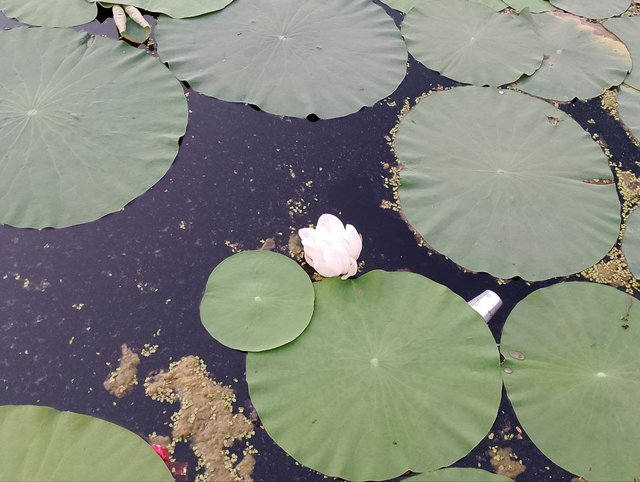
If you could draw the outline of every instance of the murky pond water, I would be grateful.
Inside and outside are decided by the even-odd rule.
[[[251,409],[244,377],[244,354],[219,345],[200,324],[198,306],[211,269],[237,249],[257,249],[266,238],[274,238],[279,251],[286,251],[290,233],[315,221],[321,213],[330,212],[355,225],[364,236],[363,269],[412,270],[445,285],[468,300],[487,288],[500,294],[505,305],[489,324],[497,341],[509,311],[531,291],[554,281],[530,285],[518,279],[502,285],[489,275],[466,273],[442,256],[421,247],[397,212],[380,207],[383,200],[392,200],[392,192],[384,183],[395,160],[387,141],[405,99],[413,99],[438,86],[450,86],[454,83],[411,60],[407,78],[392,97],[346,118],[318,122],[276,117],[243,105],[227,103],[188,90],[189,125],[174,165],[159,183],[120,212],[88,224],[59,230],[32,230],[0,226],[0,404],[40,404],[100,416],[144,435],[154,432],[168,434],[172,408],[146,397],[141,385],[120,400],[103,389],[103,382],[116,363],[123,343],[137,349],[157,345],[157,351],[141,360],[140,375],[166,369],[170,362],[194,354],[204,360],[214,378],[235,388],[239,405]],[[492,434],[457,465],[493,469],[492,463],[524,468],[517,481],[569,480],[573,477],[547,460],[522,431],[505,396]],[[620,125],[594,100],[561,106],[591,133],[598,133],[612,151],[612,161],[637,172],[640,154]],[[278,448],[260,428],[252,442],[258,450],[255,480],[323,480],[322,476],[302,467]],[[78,28],[114,38],[115,28],[110,18]],[[18,24],[0,15],[0,29]]]

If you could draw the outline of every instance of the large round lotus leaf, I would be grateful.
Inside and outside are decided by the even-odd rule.
[[[384,0],[384,3],[395,9],[405,13],[409,12],[409,11],[419,3],[421,3],[421,0]],[[506,8],[507,5],[501,0],[471,0],[485,5],[491,8],[496,11],[500,11]]]
[[[220,10],[224,8],[235,0],[126,0],[126,4],[134,6],[152,12],[164,14],[174,18],[186,18],[193,17]],[[114,3],[100,2],[98,3],[109,5]],[[96,2],[100,0],[82,0]]]
[[[640,343],[640,316],[638,300],[611,287],[583,282],[569,282],[538,290],[517,305],[507,320],[502,337],[501,350],[506,358],[504,380],[509,398],[524,429],[538,448],[559,466],[590,481],[632,481],[640,472],[640,432],[632,429],[640,425],[640,359],[637,354]]]
[[[593,19],[601,19],[616,16],[627,10],[631,4],[631,0],[550,0],[553,5],[570,13]]]
[[[637,89],[640,89],[640,15],[633,17],[622,17],[609,19],[604,24],[607,29],[613,33],[624,42],[630,53],[632,60],[633,67],[631,71],[624,80],[625,83]]]
[[[504,0],[504,3],[519,11],[523,10],[526,8],[528,8],[530,12],[536,13],[550,11],[554,10],[556,8],[547,0]]]
[[[404,479],[403,482],[513,482],[513,479],[503,476],[479,469],[465,468],[446,468],[439,470],[425,473]]]
[[[3,70],[0,92],[0,169],[0,223],[21,227],[62,227],[87,222],[116,211],[147,190],[165,174],[176,155],[179,137],[184,133],[187,119],[186,101],[180,84],[160,62],[144,53],[121,42],[69,30],[42,28],[35,29],[18,28],[0,33],[0,64]]]
[[[407,470],[426,471],[449,465],[468,453],[490,430],[499,406],[501,386],[495,342],[482,318],[459,297],[445,287],[416,274],[374,271],[354,280],[328,279],[314,284],[317,296],[312,322],[302,335],[292,343],[270,351],[249,354],[247,358],[247,377],[251,398],[267,431],[280,446],[302,464],[329,475],[352,480],[381,480],[400,475]]]
[[[235,2],[220,12],[184,21],[161,17],[156,32],[160,55],[179,78],[188,81],[195,90],[223,100],[254,104],[270,113],[298,117],[314,114],[321,118],[341,117],[357,111],[364,106],[370,106],[393,92],[405,76],[407,55],[406,46],[394,22],[381,7],[368,0],[253,0]]]
[[[623,122],[634,136],[635,137],[640,140],[640,91],[633,88],[622,85],[619,92],[618,99],[618,112]]]
[[[532,74],[541,64],[543,56],[541,41],[533,30],[517,16],[500,14],[483,5],[465,0],[431,0],[417,6],[406,15],[402,25],[402,32],[412,55],[427,67],[455,80],[478,85],[500,85],[512,82],[521,77],[523,73]]]
[[[202,322],[209,333],[221,343],[232,348],[247,351],[259,351],[271,349],[288,343],[298,337],[308,325],[314,309],[314,290],[310,279],[295,261],[283,255],[265,251],[248,251],[231,256],[217,266],[210,275],[200,309]]]
[[[61,412],[49,407],[33,406],[9,406],[0,406],[0,480],[15,482],[53,481],[68,482],[140,481],[173,482],[173,477],[163,461],[145,441],[137,435],[121,427],[97,418],[70,412]]]
[[[96,18],[97,13],[97,9],[96,5],[85,0],[0,0],[0,9],[6,16],[17,19],[21,22],[32,25],[40,26],[59,27],[66,27],[84,24],[90,22]]]
[[[590,22],[575,16],[560,12],[551,12],[532,15],[524,12],[519,16],[526,20],[539,34],[543,41],[545,58],[540,68],[532,76],[524,78],[516,84],[517,88],[534,95],[549,99],[569,101],[575,98],[586,99],[598,96],[605,90],[612,86],[619,85],[626,77],[632,66],[630,54],[625,45],[609,33],[601,24]]]
[[[575,273],[598,262],[617,241],[620,223],[620,206],[614,184],[598,185],[584,181],[596,179],[613,180],[606,157],[597,143],[570,117],[546,102],[515,92],[476,87],[462,87],[430,95],[419,103],[402,121],[396,139],[396,154],[404,167],[401,173],[400,198],[402,209],[410,225],[424,236],[429,245],[466,268],[475,271],[485,271],[502,278],[520,277],[534,281]]]
[[[640,278],[640,212],[637,208],[626,220],[626,227],[622,246],[622,250],[628,263],[628,267],[636,278]]]

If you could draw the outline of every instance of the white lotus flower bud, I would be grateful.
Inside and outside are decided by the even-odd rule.
[[[362,249],[362,238],[353,226],[347,223],[346,228],[338,217],[329,214],[322,214],[318,220],[316,228],[303,228],[298,231],[304,250],[305,261],[310,265],[321,275],[325,277],[341,276],[343,280],[357,274],[357,261]]]

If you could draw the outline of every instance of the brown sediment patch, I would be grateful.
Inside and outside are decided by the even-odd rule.
[[[238,461],[238,456],[230,451],[236,441],[249,438],[254,435],[253,424],[241,413],[233,413],[233,404],[235,400],[235,393],[230,387],[224,386],[209,377],[206,366],[202,360],[194,356],[188,356],[171,364],[168,371],[164,371],[145,380],[145,389],[147,395],[160,402],[180,403],[180,409],[172,415],[172,435],[174,443],[189,440],[192,450],[199,460],[199,467],[204,471],[195,479],[202,482],[252,481],[252,473],[256,462],[253,456],[257,451],[247,442],[243,452],[243,458]]]
[[[140,363],[140,357],[135,353],[125,344],[121,348],[121,356],[119,360],[119,367],[110,374],[104,382],[104,388],[119,399],[131,392],[138,383],[137,376],[137,370]]]
[[[501,448],[495,446],[490,448],[489,453],[490,457],[490,462],[496,473],[496,474],[515,479],[521,474],[526,471],[526,467],[518,457],[513,453],[511,449],[507,447]]]

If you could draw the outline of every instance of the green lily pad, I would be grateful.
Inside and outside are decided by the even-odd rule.
[[[535,13],[545,12],[555,10],[555,7],[547,0],[503,0],[506,4],[518,11],[529,9],[530,12]]]
[[[7,405],[0,408],[0,480],[16,482],[50,481],[71,482],[126,481],[173,482],[173,477],[163,461],[141,437],[121,427],[97,418],[70,412],[61,412],[49,407],[35,406],[15,406]]]
[[[634,137],[640,140],[640,91],[628,86],[622,85],[620,88],[618,96],[618,112],[622,121]]]
[[[640,432],[632,429],[640,424],[640,359],[637,354],[640,343],[640,322],[639,301],[613,287],[583,282],[569,282],[537,290],[516,306],[505,324],[501,345],[507,371],[503,376],[509,398],[524,429],[535,444],[544,454],[561,467],[590,481],[632,481],[640,472]]]
[[[612,17],[619,15],[627,10],[631,4],[631,0],[550,0],[552,4],[561,9],[573,14],[593,19],[600,19]]]
[[[383,0],[384,3],[391,7],[404,13],[408,12],[414,7],[422,1],[420,0]],[[491,8],[496,11],[500,11],[506,8],[507,5],[500,0],[469,0],[478,3],[483,4]]]
[[[183,21],[162,17],[155,29],[160,56],[180,79],[187,80],[196,91],[224,100],[257,105],[263,110],[274,114],[297,117],[315,114],[321,118],[341,117],[357,111],[364,106],[371,106],[394,91],[405,77],[407,56],[406,46],[395,24],[382,8],[368,0],[254,0],[235,2],[220,12]]]
[[[431,0],[417,6],[406,15],[402,25],[402,31],[411,54],[427,67],[457,81],[479,85],[501,85],[515,81],[524,74],[531,74],[541,65],[543,57],[542,43],[534,31],[517,16],[500,14],[483,5],[465,0]]]
[[[314,291],[310,278],[295,261],[283,255],[265,251],[247,251],[231,256],[217,266],[210,275],[200,309],[202,322],[209,333],[221,343],[232,348],[245,351],[257,351],[268,350],[289,343],[300,335],[310,322],[314,307]]]
[[[0,32],[0,63],[4,70],[0,95],[0,144],[4,145],[0,158],[0,223],[21,227],[62,227],[88,222],[119,210],[158,181],[170,167],[178,150],[178,140],[185,130],[187,119],[186,101],[180,84],[162,64],[147,54],[121,42],[69,30],[42,28],[34,29],[17,28]]]
[[[247,358],[247,380],[252,401],[268,433],[281,447],[302,464],[328,475],[353,480],[381,480],[400,475],[407,470],[426,471],[449,465],[465,455],[488,433],[496,416],[501,396],[501,386],[495,342],[483,319],[462,299],[445,287],[416,274],[374,271],[354,280],[326,279],[315,284],[316,300],[312,321],[303,334],[290,344],[270,351],[249,354]]]
[[[626,220],[626,227],[623,240],[622,249],[628,264],[628,267],[636,278],[640,278],[640,211],[637,209],[630,214]]]
[[[637,89],[640,89],[640,15],[633,17],[622,17],[609,19],[604,24],[605,27],[623,41],[630,53],[632,60],[633,67],[631,71],[624,80],[625,83]]]
[[[223,9],[235,0],[126,0],[125,5],[129,5],[146,10],[150,12],[161,13],[174,18],[189,18],[217,11]],[[102,2],[98,0],[81,0],[86,1],[97,2],[110,7],[113,3]]]
[[[96,18],[97,12],[97,6],[85,0],[0,0],[0,9],[6,16],[17,19],[21,22],[31,25],[39,26],[58,27],[67,27],[79,25],[90,22]]]
[[[617,240],[620,224],[620,205],[614,184],[598,185],[586,182],[595,179],[613,181],[607,158],[598,144],[570,117],[546,102],[513,91],[474,87],[460,87],[427,96],[402,120],[396,138],[395,152],[403,166],[400,176],[400,200],[402,209],[410,225],[424,236],[430,246],[469,270],[487,272],[499,278],[519,277],[532,281],[573,274],[593,265],[605,256]]]
[[[495,474],[484,470],[467,468],[446,468],[435,471],[417,475],[404,479],[403,482],[513,482],[513,479]]]
[[[524,12],[519,16],[527,21],[538,33],[543,41],[545,58],[539,70],[529,77],[522,78],[516,85],[517,89],[540,97],[562,101],[570,101],[574,99],[588,99],[599,95],[612,86],[621,84],[632,67],[630,54],[625,45],[612,35],[601,24],[590,22],[578,17],[561,12],[553,12],[534,14]]]

